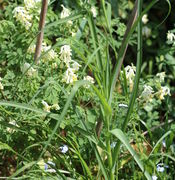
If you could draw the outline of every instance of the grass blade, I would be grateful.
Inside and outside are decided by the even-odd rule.
[[[110,131],[113,135],[117,137],[125,146],[133,157],[140,168],[144,174],[147,179],[150,180],[152,179],[148,172],[145,170],[143,164],[134,150],[129,143],[129,142],[123,132],[119,129],[115,129],[111,131]]]

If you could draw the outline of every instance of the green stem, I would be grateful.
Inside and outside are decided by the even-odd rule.
[[[112,156],[111,147],[110,143],[111,145],[110,138],[111,136],[109,132],[109,125],[110,117],[108,117],[110,116],[106,117],[107,129],[106,144],[107,149],[108,163],[109,168],[110,172],[110,180],[114,180],[114,174],[112,170]]]
[[[95,27],[95,25],[92,14],[90,12],[89,14],[88,21],[92,37],[93,41],[94,48],[95,52],[98,48],[98,42],[97,35]],[[103,68],[101,56],[99,49],[96,54],[97,65],[98,67],[98,71],[102,71],[103,73]]]
[[[122,131],[125,132],[126,130],[127,125],[131,114],[133,110],[134,104],[137,96],[139,84],[140,74],[141,70],[142,56],[142,22],[140,18],[140,21],[138,23],[137,41],[138,42],[137,49],[137,59],[136,74],[134,82],[134,85],[132,93],[128,110],[127,114],[122,126]],[[115,168],[115,165],[118,158],[120,146],[121,142],[118,142],[114,150],[113,163],[113,168]],[[142,13],[142,0],[139,0],[138,3],[138,16],[140,17]]]

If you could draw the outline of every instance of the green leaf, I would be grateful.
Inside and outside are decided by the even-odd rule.
[[[143,165],[143,164],[134,150],[131,146],[129,142],[123,132],[119,129],[115,129],[111,131],[110,131],[113,135],[117,137],[126,147],[135,160],[138,165],[144,174],[147,179],[150,180],[152,179],[148,172],[146,171]]]
[[[14,152],[12,148],[8,145],[7,144],[0,141],[0,152],[2,150],[6,150],[13,151]]]
[[[94,90],[96,93],[96,94],[99,98],[103,106],[106,113],[107,114],[109,115],[113,113],[112,112],[111,108],[104,97],[102,95],[97,88],[93,85],[94,86],[92,86]]]

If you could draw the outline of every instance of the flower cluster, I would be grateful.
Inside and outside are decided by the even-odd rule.
[[[50,109],[59,110],[60,110],[60,106],[57,104],[53,104],[52,106],[48,105],[48,103],[46,101],[42,100],[42,103],[44,107],[44,111],[49,112],[52,110]]]
[[[37,70],[32,67],[31,66],[29,63],[25,63],[22,67],[21,70],[23,74],[25,73],[29,76],[31,76],[29,77],[33,76],[37,74]]]
[[[144,14],[142,18],[142,20],[143,24],[147,24],[148,20],[149,22],[148,15],[146,14]]]
[[[142,35],[146,37],[146,38],[150,37],[151,33],[151,29],[149,27],[145,26],[142,28]]]
[[[26,9],[25,7],[19,7],[21,6],[17,7],[16,7],[13,12],[14,16],[17,20],[18,21],[24,26],[25,26],[26,30],[29,30],[30,26],[31,28],[32,22],[31,24],[32,19],[32,15],[30,14],[29,13]]]
[[[58,54],[52,49],[51,48],[50,44],[48,47],[46,43],[45,43],[46,42],[42,43],[42,49],[41,51],[44,55],[42,58],[43,61],[45,62],[54,60],[58,58]],[[31,45],[28,49],[28,53],[33,54],[35,53],[36,45],[35,44]]]
[[[62,9],[63,7],[60,17],[61,19],[65,18],[69,16],[70,16],[71,12],[69,9],[64,7],[64,5],[61,5]],[[69,19],[68,24],[72,25],[73,24],[71,20],[70,21]]]
[[[92,14],[95,19],[97,15],[97,11],[95,6],[92,6],[91,9]]]
[[[142,102],[147,103],[147,102],[151,102],[154,96],[156,96],[158,99],[163,100],[165,96],[169,95],[170,96],[171,96],[169,87],[165,86],[162,86],[161,83],[163,83],[165,78],[165,72],[160,72],[162,73],[157,73],[155,77],[155,87],[157,90],[158,91],[154,93],[154,91],[152,87],[148,85],[144,85],[144,89],[139,98],[140,98]]]
[[[81,65],[75,61],[74,60],[73,61],[71,57],[72,55],[72,51],[69,45],[66,45],[62,46],[59,55],[60,53],[60,57],[61,59],[65,64],[67,68],[66,72],[64,73],[63,82],[66,82],[66,84],[69,84],[74,82],[77,81],[78,76],[79,75],[75,74],[79,69],[80,66],[81,68]]]
[[[4,88],[1,82],[2,80],[1,76],[0,79],[0,90],[3,90]]]
[[[30,30],[28,29],[30,28],[32,24],[32,20],[33,16],[31,12],[29,11],[35,9],[37,6],[38,8],[41,2],[41,0],[24,0],[24,6],[19,6],[15,8],[13,12],[14,16],[16,19],[18,21],[24,26],[26,30]]]
[[[167,36],[167,40],[172,42],[175,41],[175,34],[169,31],[168,30]]]
[[[147,85],[144,85],[144,89],[140,97],[143,101],[147,103],[147,102],[151,102],[154,95],[154,93],[153,95],[154,91],[152,87]]]
[[[41,0],[24,0],[24,3],[27,10],[33,9],[37,7],[39,4],[40,6]]]
[[[87,76],[83,78],[85,79],[84,80],[88,81],[92,84],[94,84],[95,83],[93,78],[91,76]],[[90,86],[88,83],[86,86],[85,84],[85,88],[89,88]]]
[[[131,65],[132,66],[128,65],[124,68],[125,70],[126,78],[129,85],[130,91],[131,91],[133,87],[134,79],[136,71],[136,68],[133,64]],[[123,74],[123,70],[121,73]]]

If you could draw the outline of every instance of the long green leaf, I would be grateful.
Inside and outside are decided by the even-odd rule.
[[[32,162],[31,162],[25,165],[14,173],[13,175],[6,179],[11,179],[15,177],[26,170],[27,169],[33,166],[36,162],[34,161]]]
[[[150,180],[152,179],[148,172],[145,170],[143,164],[134,150],[129,143],[129,142],[123,132],[119,129],[115,129],[111,131],[110,131],[113,135],[117,137],[125,146],[133,157],[140,168],[144,174],[147,179]]]
[[[172,131],[169,131],[165,133],[157,142],[151,152],[150,155],[151,156],[154,151],[159,144],[159,143],[163,143],[162,142],[168,135],[172,133]]]

